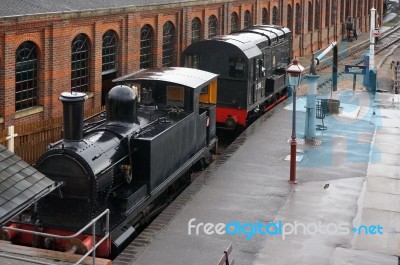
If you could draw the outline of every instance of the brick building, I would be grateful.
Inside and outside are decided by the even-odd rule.
[[[377,8],[378,15],[383,13],[383,0],[217,0],[210,1],[168,0],[136,0],[134,5],[131,0],[115,0],[111,1],[95,0],[77,2],[44,0],[40,1],[28,0],[24,1],[4,0],[0,14],[0,129],[13,125],[61,116],[62,112],[61,104],[58,99],[61,92],[72,89],[85,92],[89,95],[85,108],[92,108],[101,105],[113,78],[141,68],[168,66],[179,66],[181,61],[180,54],[191,42],[243,28],[253,24],[275,24],[290,27],[293,35],[293,53],[298,56],[309,54],[344,36],[344,20],[349,16],[354,20],[355,26],[365,33],[369,30],[369,10],[373,7]],[[382,17],[377,17],[379,25]]]

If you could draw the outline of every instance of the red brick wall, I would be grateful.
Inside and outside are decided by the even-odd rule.
[[[346,12],[353,16],[360,7],[362,16],[357,18],[357,25],[364,32],[369,31],[369,9],[374,5],[382,15],[383,7],[383,0],[370,0],[364,1],[350,0],[336,0],[338,7],[336,23],[325,25],[326,0],[319,0],[320,11],[313,10],[314,14],[321,12],[320,29],[316,29],[314,23],[312,31],[308,31],[308,1],[312,2],[315,10],[315,0],[251,0],[228,2],[224,3],[217,0],[205,5],[198,5],[194,2],[183,4],[172,4],[164,6],[151,6],[138,8],[134,10],[122,9],[118,11],[104,11],[80,13],[43,15],[6,19],[0,19],[0,45],[1,49],[0,58],[0,117],[4,117],[4,123],[0,125],[0,129],[10,125],[17,124],[60,116],[62,112],[62,106],[58,99],[61,92],[70,90],[71,57],[71,43],[76,36],[81,33],[86,34],[90,42],[90,90],[94,95],[86,101],[86,109],[101,105],[102,75],[101,69],[102,63],[102,38],[104,33],[110,29],[115,31],[119,39],[118,58],[119,63],[118,72],[119,76],[138,69],[140,65],[140,31],[145,24],[149,24],[154,30],[154,46],[153,50],[154,66],[160,67],[162,63],[162,52],[163,26],[168,20],[174,24],[176,36],[176,51],[175,62],[179,67],[182,59],[179,54],[191,43],[191,22],[196,16],[201,20],[203,38],[208,38],[208,20],[211,15],[217,16],[219,29],[221,34],[228,34],[231,30],[231,13],[236,11],[239,16],[239,23],[243,29],[245,11],[250,10],[253,24],[260,24],[262,20],[262,8],[268,8],[270,24],[272,20],[272,11],[274,6],[278,8],[281,25],[287,26],[287,8],[289,3],[292,7],[293,23],[293,53],[298,56],[303,56],[322,48],[334,40],[341,39],[344,35],[340,18],[346,16]],[[39,60],[39,105],[43,107],[43,111],[21,118],[15,119],[15,53],[19,45],[25,41],[32,41],[36,44]],[[304,3],[302,17],[304,21],[296,21],[296,3]],[[301,35],[294,33],[296,23],[302,23]],[[345,9],[341,4],[351,1],[350,11]],[[330,16],[335,12],[330,8]]]

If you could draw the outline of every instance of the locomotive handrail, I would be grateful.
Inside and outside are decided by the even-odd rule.
[[[109,219],[110,211],[111,210],[107,209],[106,210],[95,218],[90,221],[87,225],[73,235],[64,236],[46,233],[22,229],[3,226],[2,225],[1,229],[14,231],[31,234],[55,238],[64,239],[71,239],[76,237],[83,233],[86,229],[92,226],[93,245],[91,249],[77,262],[74,265],[80,264],[85,258],[93,252],[93,265],[96,265],[95,260],[96,258],[94,250],[109,237],[110,233],[109,232]],[[103,238],[96,243],[96,223],[102,216],[106,215],[106,232]]]

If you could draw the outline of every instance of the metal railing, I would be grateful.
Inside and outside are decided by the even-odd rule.
[[[58,235],[27,230],[23,229],[8,227],[3,226],[2,229],[5,230],[15,231],[25,233],[42,236],[63,239],[71,239],[76,237],[83,233],[86,229],[92,226],[93,245],[91,249],[84,255],[83,255],[81,259],[74,264],[75,265],[79,264],[88,256],[93,252],[92,258],[93,262],[93,265],[97,264],[95,263],[96,258],[95,251],[99,245],[109,238],[110,235],[109,230],[109,219],[110,211],[111,210],[107,209],[95,218],[90,221],[87,225],[73,235],[65,236]],[[103,238],[96,243],[96,222],[106,214],[106,233]]]
[[[233,258],[230,260],[229,261],[229,256],[231,253],[233,249],[232,245],[231,243],[226,251],[225,250],[223,255],[224,256],[222,256],[217,264],[218,265],[234,265],[235,262]]]

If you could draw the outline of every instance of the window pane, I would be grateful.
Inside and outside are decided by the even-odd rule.
[[[164,24],[163,29],[163,45],[162,66],[165,67],[170,67],[174,65],[174,56],[175,36],[175,32],[174,25],[170,22],[168,22]]]
[[[251,18],[251,16],[250,11],[246,10],[244,14],[244,28],[248,27],[252,25]]]
[[[105,33],[103,37],[102,56],[102,71],[105,72],[113,71],[117,71],[117,60],[118,46],[117,37],[115,32],[111,30],[110,30]]]
[[[196,42],[201,40],[201,24],[200,19],[196,17],[192,21],[192,43]]]
[[[238,16],[236,12],[233,12],[231,15],[231,31],[235,31],[239,30],[238,23]]]
[[[19,46],[16,52],[16,61],[15,82],[16,80],[15,89],[15,107],[16,111],[31,108],[37,106],[37,98],[38,90],[37,83],[38,60],[35,46],[32,42],[28,41]]]
[[[140,51],[140,68],[143,69],[152,68],[153,64],[152,52],[153,46],[153,30],[151,26],[149,25],[144,25],[141,30]]]
[[[78,92],[87,92],[89,87],[89,68],[88,70],[89,64],[89,50],[88,41],[87,37],[83,34],[79,34],[72,42],[71,67],[71,90]]]
[[[218,35],[218,23],[217,18],[213,15],[209,17],[208,32],[208,37],[210,38],[215,36]]]

